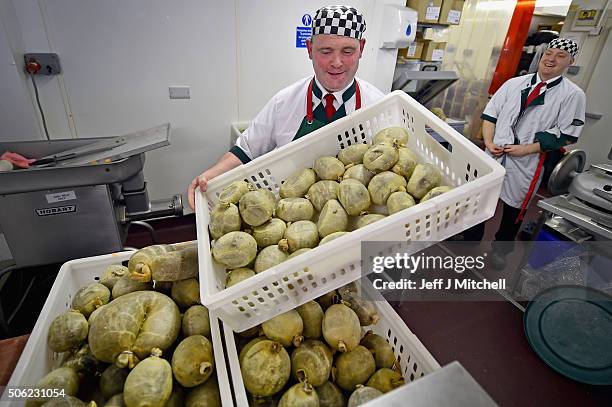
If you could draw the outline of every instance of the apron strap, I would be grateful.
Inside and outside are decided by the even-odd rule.
[[[308,87],[307,96],[307,104],[306,108],[307,110],[306,115],[306,119],[308,124],[312,124],[312,123],[314,119],[312,103],[312,92],[314,80],[314,76],[310,82]]]
[[[312,103],[312,93],[314,80],[314,76],[310,82],[308,86],[307,94],[306,119],[308,124],[312,124],[314,117]],[[360,88],[357,80],[354,78],[355,84],[355,110],[361,109],[361,99]]]
[[[522,222],[525,213],[530,200],[534,192],[539,180],[542,169],[546,156],[546,152],[541,152],[539,156],[539,160],[533,177],[529,186],[529,188],[521,207],[520,212],[515,221],[515,224]]]

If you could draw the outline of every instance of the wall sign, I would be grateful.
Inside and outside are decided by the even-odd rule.
[[[579,12],[576,18],[579,25],[594,25],[599,10],[590,9],[588,10],[579,10]]]
[[[311,34],[312,17],[308,14],[304,14],[301,19],[302,26],[296,27],[296,48],[306,48],[306,40],[310,38]]]
[[[577,11],[572,24],[572,31],[589,31],[594,28],[600,19],[600,15],[603,10],[593,9],[585,9],[579,8]]]

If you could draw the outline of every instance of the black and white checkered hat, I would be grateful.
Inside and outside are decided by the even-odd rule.
[[[563,50],[568,52],[574,58],[578,52],[579,48],[577,43],[570,39],[562,38],[556,38],[549,43],[548,49],[554,48]]]
[[[325,34],[331,34],[341,36],[345,36],[357,39],[361,39],[363,33],[366,29],[366,25],[365,20],[362,14],[358,12],[355,8],[341,5],[327,6],[321,8],[317,11],[313,20],[312,35]]]

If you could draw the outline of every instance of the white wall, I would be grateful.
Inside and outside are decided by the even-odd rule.
[[[23,51],[23,43],[20,36],[10,39],[8,33],[13,33],[19,30],[14,29],[16,20],[16,14],[11,2],[1,2],[0,7],[0,93],[0,122],[3,128],[0,134],[0,141],[22,141],[42,138],[32,102],[29,96],[25,77],[21,71],[22,63],[16,63],[16,54],[21,55]]]
[[[149,193],[153,198],[183,192],[192,178],[214,162],[226,149],[226,142],[222,138],[228,132],[229,124],[236,115],[236,77],[234,9],[233,2],[186,0],[176,2],[156,1],[100,1],[54,0],[48,11],[52,37],[58,42],[58,54],[63,55],[66,68],[65,81],[79,135],[100,136],[132,132],[169,121],[173,125],[171,146],[148,153],[145,175],[149,185]],[[169,100],[168,87],[173,85],[191,86],[191,100]]]
[[[39,89],[52,139],[122,135],[170,121],[172,128],[171,146],[148,153],[145,174],[150,195],[153,199],[183,192],[193,177],[212,164],[226,150],[230,123],[237,118],[237,95],[235,37],[235,2],[191,0],[170,1],[158,0],[13,0],[15,21],[8,33],[0,32],[0,55],[4,55],[2,41],[23,42],[23,52],[53,51],[59,54],[64,74],[55,77],[39,78]],[[168,87],[174,85],[191,86],[191,100],[169,100]],[[11,116],[10,112],[0,111],[0,120],[3,124]],[[32,107],[15,108],[24,114],[34,111]],[[30,88],[24,74],[20,85]],[[13,79],[2,73],[2,84]],[[2,7],[3,19],[7,18],[7,7]],[[32,123],[26,116],[20,123]]]
[[[15,59],[19,65],[23,63],[23,53],[30,52],[56,52],[55,44],[49,33],[49,23],[46,17],[46,10],[47,0],[22,0],[18,1],[10,0],[5,3],[12,3],[15,9],[15,20],[10,26],[11,42],[19,41],[20,46],[15,49]],[[76,130],[71,119],[70,110],[62,76],[55,77],[37,76],[36,80],[42,106],[45,116],[50,138],[55,139],[77,137]],[[30,100],[34,101],[34,91],[29,79],[22,69],[19,69],[21,79],[29,93]],[[37,120],[41,138],[45,139],[41,118],[36,106],[34,110]]]
[[[579,42],[580,50],[575,63],[580,69],[578,75],[567,75],[570,79],[586,92],[587,112],[603,114],[602,119],[596,120],[587,117],[580,139],[574,148],[585,150],[587,157],[587,166],[592,163],[612,163],[612,161],[608,156],[612,148],[612,139],[609,134],[612,127],[612,109],[609,102],[612,91],[612,84],[609,79],[612,66],[612,5],[609,5],[605,19],[602,24],[603,29],[599,35],[589,35],[585,31],[572,31],[572,24],[578,8],[586,8],[601,9],[607,0],[574,0],[571,5],[561,35],[563,37],[570,37]]]
[[[587,102],[587,112],[591,112],[603,115],[600,120],[596,120],[587,118],[582,136],[580,137],[577,147],[584,150],[587,156],[588,164],[593,163],[603,163],[612,164],[612,157],[610,157],[612,146],[612,137],[610,137],[610,130],[612,127],[612,109],[610,105],[610,96],[612,93],[612,85],[610,81],[610,73],[612,69],[612,35],[608,33],[608,37],[590,81],[589,85],[586,90]]]
[[[609,5],[606,16],[606,21],[601,25],[605,26],[600,35],[590,35],[585,31],[576,31],[572,29],[572,23],[575,17],[578,8],[586,8],[601,9],[605,5],[607,0],[574,0],[571,5],[563,28],[561,34],[562,37],[569,36],[579,43],[580,49],[574,65],[580,66],[579,74],[570,76],[571,80],[584,90],[588,87],[594,70],[600,60],[600,55],[604,46],[608,33],[612,27],[612,4]]]

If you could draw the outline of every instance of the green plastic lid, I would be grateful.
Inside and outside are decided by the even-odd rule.
[[[612,298],[604,293],[590,288],[578,286],[558,286],[539,293],[531,302],[525,312],[523,320],[525,332],[530,345],[537,355],[547,364],[562,375],[583,383],[598,385],[612,385]]]

